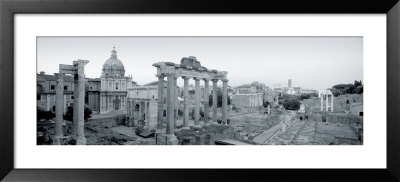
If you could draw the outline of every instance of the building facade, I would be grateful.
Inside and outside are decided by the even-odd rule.
[[[252,94],[237,94],[233,95],[232,100],[232,104],[235,105],[245,107],[258,107],[263,106],[263,93],[256,93]]]
[[[263,106],[263,103],[267,101],[272,104],[276,102],[277,100],[277,96],[276,92],[264,84],[260,83],[256,81],[251,84],[246,84],[239,86],[235,88],[236,92],[232,96],[232,104],[235,105],[245,107],[256,107]]]
[[[93,113],[99,113],[100,111],[100,98],[101,84],[101,80],[98,78],[92,79],[88,78],[86,79],[85,90],[85,102],[90,109],[91,109]]]
[[[157,124],[157,107],[158,93],[157,86],[149,85],[151,86],[134,86],[128,89],[127,110],[128,122],[127,126],[132,126],[143,125],[147,129],[155,129]]]
[[[158,80],[141,86],[137,85],[128,88],[127,109],[127,115],[128,119],[127,126],[134,126],[143,125],[145,130],[152,130],[156,129],[157,125],[158,111]],[[164,83],[163,94],[162,102],[164,103],[163,108],[163,117],[162,119],[164,123],[166,120],[166,113],[167,109],[166,105],[167,91],[167,85],[168,84]],[[178,90],[181,90],[180,86],[175,88]],[[179,109],[181,103],[177,103]],[[180,98],[178,102],[182,100]],[[178,99],[179,97],[179,91],[178,94]]]
[[[55,97],[56,99],[56,88],[57,84],[56,83],[57,77],[54,75],[48,75],[43,72],[43,71],[39,73],[41,74],[37,74],[37,107],[42,110],[55,112],[56,110]],[[74,87],[74,81],[72,77],[70,76],[64,76],[64,87],[63,85],[64,91],[64,107],[63,112],[65,113],[67,109],[68,106],[72,106],[74,97],[73,93]]]
[[[126,110],[127,96],[127,89],[132,86],[132,77],[125,77],[125,70],[123,64],[117,57],[117,52],[114,48],[111,52],[111,57],[104,63],[100,80],[100,113],[101,114],[109,113],[110,111],[119,110],[124,111]]]

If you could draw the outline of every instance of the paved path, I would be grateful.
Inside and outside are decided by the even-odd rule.
[[[113,132],[115,132],[131,137],[136,137],[137,135],[136,136],[134,128],[130,127],[122,126],[119,126],[111,128]]]
[[[286,123],[290,121],[292,117],[291,115],[289,116],[285,116],[281,118],[279,123],[260,134],[253,139],[254,142],[260,144],[269,144],[267,143],[270,138],[279,132],[282,127],[282,126],[284,122]]]
[[[281,121],[279,123],[272,127],[260,134],[256,136],[253,140],[253,142],[257,143],[258,144],[263,144],[272,136],[281,129],[283,123],[281,119]]]
[[[245,113],[243,114],[236,114],[238,115],[229,116],[229,119],[242,116],[251,115],[255,113]]]

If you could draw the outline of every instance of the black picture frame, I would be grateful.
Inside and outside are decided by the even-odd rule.
[[[251,0],[246,1],[236,0],[222,0],[218,1],[206,0],[183,1],[179,0],[170,0],[166,1],[160,0],[100,0],[96,1],[88,0],[17,0],[13,1],[7,0],[0,0],[0,104],[0,179],[7,181],[163,181],[167,180],[176,181],[214,181],[231,179],[241,181],[248,181],[253,179],[276,181],[400,181],[400,152],[399,148],[400,140],[399,107],[400,99],[399,95],[400,59],[400,3],[396,0],[305,0],[301,1],[285,0],[267,0],[263,1]],[[208,13],[246,14],[253,13],[259,14],[270,13],[351,13],[381,13],[387,15],[387,169],[233,169],[229,170],[225,169],[58,169],[14,169],[14,108],[14,90],[14,15],[19,13],[69,13],[73,14],[104,13],[197,13],[203,14]],[[385,122],[383,117],[381,122]]]

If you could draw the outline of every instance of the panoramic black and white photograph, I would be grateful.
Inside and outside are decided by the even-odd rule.
[[[363,145],[363,37],[354,36],[310,37],[219,37],[91,37],[66,37],[38,36],[37,41],[36,93],[37,119],[37,145]]]

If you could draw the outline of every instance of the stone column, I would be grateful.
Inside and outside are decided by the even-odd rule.
[[[144,119],[143,117],[144,123],[144,128],[146,131],[149,127],[148,128],[149,124],[148,122],[149,122],[147,118],[148,118],[148,114],[147,111],[148,113],[147,105],[147,101],[144,101]]]
[[[131,111],[130,114],[131,112],[130,117],[131,118],[133,119],[134,115],[134,111],[135,105],[134,101],[131,100],[130,102],[131,104]]]
[[[174,76],[174,105],[175,103],[174,112],[174,128],[175,130],[177,128],[178,108],[179,110],[178,105],[178,93],[177,82],[177,78],[178,77]]]
[[[74,106],[73,110],[74,114],[73,123],[75,126],[76,133],[74,137],[77,141],[77,145],[86,145],[86,139],[84,133],[84,120],[85,98],[85,83],[84,66],[90,61],[84,60],[78,60],[73,62],[74,67],[78,70],[77,71],[74,78],[75,83],[74,102]]]
[[[228,79],[223,79],[222,82],[223,82],[222,93],[222,122],[227,123],[227,91]]]
[[[47,94],[46,97],[46,110],[49,111],[50,111],[50,101],[51,97],[50,99],[50,94]]]
[[[168,75],[167,78],[168,85],[167,92],[167,121],[166,130],[166,134],[173,134],[175,121],[174,119],[174,115],[175,99],[174,100],[175,95],[174,86],[175,86],[174,82],[175,76],[172,74]]]
[[[213,105],[212,103],[213,107],[213,122],[217,123],[217,101],[218,103],[217,94],[217,85],[218,79],[212,79],[213,85]]]
[[[321,100],[321,111],[323,111],[323,107],[324,109],[323,104],[324,95],[321,94],[320,96]]]
[[[158,105],[157,110],[158,108],[157,115],[157,130],[161,130],[163,127],[163,115],[164,101],[163,97],[164,83],[164,75],[159,75],[158,78],[158,95],[157,102],[158,100]]]
[[[329,101],[329,95],[326,95],[326,111],[328,111]]]
[[[65,115],[67,107],[66,104],[66,95],[63,96],[63,102],[64,100],[63,105],[63,112]]]
[[[128,101],[126,108],[126,112],[127,110],[126,115],[128,118],[130,115],[130,104]]]
[[[189,115],[188,100],[189,100],[188,95],[189,78],[187,77],[182,77],[184,80],[184,114],[183,127],[187,129],[188,127],[189,129],[189,123],[188,125],[189,119]]]
[[[204,94],[204,122],[205,124],[209,123],[209,80],[207,79],[203,79],[205,83]]]
[[[334,95],[331,95],[331,110],[333,113],[334,100]]]
[[[195,104],[194,117],[195,119],[194,124],[195,126],[199,126],[200,110],[200,79],[198,78],[194,78],[195,82]]]
[[[138,104],[139,104],[138,120],[139,122],[142,118],[142,103],[140,99]]]
[[[56,113],[55,130],[55,134],[53,143],[59,145],[60,143],[60,138],[64,137],[63,136],[63,120],[64,100],[63,88],[64,84],[64,74],[55,74],[57,78],[56,96],[55,100],[56,104]]]

